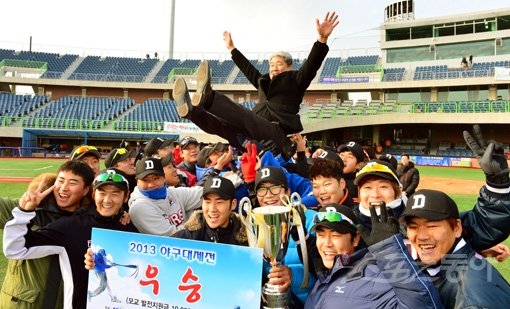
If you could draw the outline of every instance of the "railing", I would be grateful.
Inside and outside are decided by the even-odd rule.
[[[324,104],[322,107],[305,108],[300,112],[303,122],[310,123],[327,119],[357,116],[370,116],[397,113],[465,113],[493,113],[510,112],[510,101],[463,101],[459,102],[423,102],[396,104],[362,105],[343,106],[340,104],[333,108]]]

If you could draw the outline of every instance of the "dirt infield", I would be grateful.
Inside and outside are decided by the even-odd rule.
[[[444,192],[448,194],[478,194],[480,187],[485,183],[482,181],[450,178],[436,177],[428,176],[430,177],[420,177],[420,183],[417,189],[428,189],[439,190]]]
[[[0,183],[29,183],[32,179],[31,177],[0,177]]]
[[[445,193],[452,194],[478,194],[479,188],[485,183],[482,181],[437,177],[430,176],[428,177],[421,177],[420,182],[418,189],[424,188],[444,191]],[[32,178],[28,177],[0,177],[0,183],[29,183]]]

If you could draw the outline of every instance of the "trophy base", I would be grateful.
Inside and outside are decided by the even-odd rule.
[[[282,292],[284,293],[278,291],[278,286],[274,285],[266,284],[263,288],[262,293],[265,301],[263,305],[263,309],[285,309],[289,308],[289,297],[288,292]]]

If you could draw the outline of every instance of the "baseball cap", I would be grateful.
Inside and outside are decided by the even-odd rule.
[[[111,169],[107,169],[106,171],[96,176],[93,182],[93,188],[96,189],[100,188],[101,186],[109,184],[109,185],[113,185],[117,187],[122,190],[129,190],[129,183],[127,179],[123,176],[120,174],[116,173],[116,171]]]
[[[348,143],[340,145],[337,149],[337,153],[341,153],[344,152],[349,151],[354,155],[357,160],[358,164],[360,162],[364,162],[366,157],[368,160],[368,156],[365,153],[361,145],[353,141],[348,142]]]
[[[398,164],[397,160],[393,155],[389,154],[384,154],[377,158],[381,161],[385,161],[391,164],[392,167],[395,171],[397,168]]]
[[[200,167],[205,167],[208,162],[209,156],[215,152],[213,151],[218,151],[223,152],[226,146],[222,143],[218,142],[212,146],[207,146],[201,149],[198,156],[197,163]]]
[[[400,184],[399,178],[396,175],[396,171],[392,167],[390,163],[386,161],[376,160],[370,160],[361,170],[357,172],[356,177],[354,180],[354,185],[359,185],[364,177],[371,175],[374,175]]]
[[[319,226],[324,226],[333,230],[338,233],[345,234],[357,231],[358,220],[356,216],[352,210],[349,207],[333,203],[322,207],[320,209],[314,216],[313,220],[314,224],[311,230],[315,230]]]
[[[341,159],[338,154],[331,150],[323,150],[323,152],[316,158],[308,158],[307,161],[310,165],[314,165],[316,160],[319,159],[326,159],[330,160],[335,161],[341,164],[342,168],[343,168],[344,165],[342,160]]]
[[[85,145],[81,145],[81,146],[76,147],[72,152],[70,159],[73,160],[78,160],[86,156],[91,155],[95,156],[98,160],[100,159],[101,155],[97,148],[94,146]]]
[[[417,191],[408,198],[405,210],[400,219],[404,220],[408,217],[419,217],[435,221],[451,218],[460,219],[458,208],[455,202],[447,195],[440,191],[427,189],[423,189]]]
[[[152,138],[147,144],[144,149],[144,154],[146,157],[150,157],[157,153],[158,150],[165,147],[172,145],[174,141],[174,139],[161,139],[163,138],[155,137],[157,138]]]
[[[213,176],[215,177],[210,177],[205,181],[203,189],[203,193],[202,197],[209,193],[215,193],[221,198],[226,200],[230,200],[235,199],[235,188],[233,184],[230,180],[220,176]]]
[[[136,178],[138,179],[142,179],[151,174],[154,174],[160,176],[164,176],[163,166],[160,158],[154,158],[150,157],[152,158],[144,158],[140,160],[136,163]]]
[[[111,151],[110,151],[106,158],[104,163],[106,168],[114,166],[118,162],[126,160],[130,158],[134,158],[136,156],[136,152],[132,150],[128,150],[125,148],[115,148]]]
[[[192,144],[199,145],[198,141],[193,137],[189,136],[185,136],[187,137],[182,138],[180,142],[180,146],[183,151],[188,145]]]
[[[287,187],[288,187],[287,182],[285,175],[281,169],[276,167],[265,167],[256,172],[255,186],[256,190],[262,182],[268,182],[277,185],[281,185]]]

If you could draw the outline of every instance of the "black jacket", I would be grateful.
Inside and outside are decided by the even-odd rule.
[[[63,302],[68,303],[72,291],[72,304],[74,309],[86,308],[87,298],[87,286],[88,270],[84,269],[83,256],[90,245],[92,228],[94,227],[120,231],[137,232],[136,228],[131,224],[123,225],[119,222],[120,215],[108,218],[100,216],[95,207],[90,207],[86,209],[80,209],[73,215],[55,221],[35,232],[28,229],[28,223],[35,216],[35,212],[25,212],[18,208],[13,210],[13,219],[5,226],[4,239],[9,239],[10,247],[4,246],[6,258],[23,259],[28,259],[32,257],[40,257],[55,254],[60,254],[61,268],[63,273],[65,294]],[[74,285],[74,290],[66,290],[66,281],[71,283],[71,279]]]
[[[189,219],[184,225],[184,229],[177,231],[172,237],[195,240],[227,244],[248,246],[248,240],[245,227],[236,213],[231,213],[229,226],[226,228],[210,229],[206,222],[202,210],[195,210]]]
[[[399,175],[400,181],[402,183],[403,187],[403,191],[405,191],[408,197],[414,193],[419,184],[420,176],[419,177],[419,172],[416,168],[413,162],[409,162],[408,166],[403,166],[401,175]]]
[[[270,80],[269,73],[262,75],[238,49],[232,49],[232,58],[235,63],[254,87],[258,90],[259,98],[259,103],[252,109],[255,113],[269,121],[279,123],[283,131],[287,134],[301,132],[303,129],[298,113],[305,92],[316,75],[329,49],[327,44],[316,41],[313,46],[308,57],[299,70],[294,70],[282,73]]]

